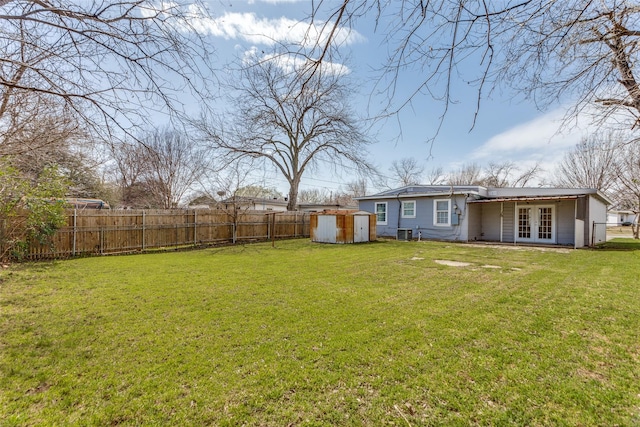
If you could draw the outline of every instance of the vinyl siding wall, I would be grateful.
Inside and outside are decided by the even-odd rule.
[[[585,225],[589,226],[589,240],[585,244],[589,245],[592,243],[597,244],[606,241],[606,229],[607,205],[598,199],[590,195],[588,205],[588,220]],[[593,224],[596,223],[595,232],[595,236],[591,240],[591,234],[593,234]]]
[[[471,204],[467,206],[467,212],[468,234],[468,241],[475,241],[482,240],[482,231],[483,209],[483,204]]]
[[[448,199],[447,197],[427,198],[415,198],[416,205],[415,218],[401,218],[401,201],[406,201],[410,199],[394,199],[364,200],[359,202],[359,209],[369,212],[375,212],[375,204],[378,202],[387,202],[387,225],[377,225],[377,235],[384,237],[396,237],[398,229],[412,229],[414,240],[420,232],[423,239],[450,240],[467,241],[467,235],[466,228],[467,214],[465,200],[465,196],[454,196],[450,198],[452,213],[456,204],[461,212],[459,219],[459,225],[438,226],[434,225],[434,200],[441,200]]]
[[[564,200],[556,204],[556,239],[558,244],[565,245],[575,245],[575,200]]]
[[[501,223],[500,219],[501,211],[501,203],[490,203],[486,204],[482,204],[483,209],[482,212],[482,240],[500,242],[500,229]]]

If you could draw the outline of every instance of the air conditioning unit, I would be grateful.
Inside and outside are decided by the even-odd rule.
[[[412,229],[397,229],[397,240],[407,241],[412,240]]]

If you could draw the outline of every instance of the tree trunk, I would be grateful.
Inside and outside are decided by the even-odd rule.
[[[636,239],[640,239],[640,216],[639,218],[640,212],[640,195],[638,195],[638,205],[639,207],[637,211],[633,211],[633,216],[634,214],[635,218],[633,218],[633,222],[631,224],[631,228],[633,232],[633,238]]]
[[[288,201],[287,210],[290,211],[295,211],[297,207],[297,200],[299,187],[301,176],[299,175],[294,177],[294,178],[290,183],[290,188],[288,197]]]

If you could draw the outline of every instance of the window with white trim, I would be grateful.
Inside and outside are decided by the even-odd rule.
[[[376,202],[375,205],[375,212],[377,220],[377,224],[380,225],[386,225],[387,223],[387,202]]]
[[[434,225],[439,226],[450,226],[451,210],[451,199],[434,199]]]
[[[401,211],[402,215],[402,218],[416,218],[416,202],[414,201],[402,201]]]

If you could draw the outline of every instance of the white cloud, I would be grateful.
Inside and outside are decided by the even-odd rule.
[[[524,123],[519,124],[503,132],[492,137],[471,154],[472,161],[484,164],[491,162],[499,163],[509,161],[515,163],[520,170],[524,170],[538,164],[543,168],[543,175],[530,184],[536,185],[542,182],[547,182],[556,167],[566,152],[574,148],[577,143],[584,137],[597,131],[597,127],[587,117],[578,117],[570,126],[566,126],[565,109],[559,108]]]
[[[247,4],[254,4],[257,2],[261,3],[265,3],[275,5],[285,3],[295,3],[307,1],[308,0],[249,0]]]
[[[299,56],[267,54],[260,55],[258,54],[259,50],[255,46],[244,52],[243,61],[248,64],[265,61],[270,61],[286,72],[290,72],[301,69],[309,64],[307,60]],[[333,75],[346,75],[352,71],[345,65],[333,62],[323,61],[320,65],[324,73],[329,73]]]
[[[510,129],[492,137],[472,153],[472,159],[477,160],[515,160],[521,158],[533,158],[546,159],[548,155],[564,151],[576,145],[589,131],[593,131],[585,120],[579,120],[569,129],[563,129],[564,110],[557,109],[527,122],[515,126]]]
[[[208,18],[200,14],[198,18],[194,18],[190,23],[198,32],[228,39],[240,39],[254,44],[271,46],[280,43],[291,43],[298,44],[304,47],[312,46],[319,42],[325,42],[332,24],[323,22],[317,22],[311,25],[305,22],[284,17],[275,19],[259,18],[255,13],[226,13],[218,18]],[[356,31],[340,26],[334,36],[336,44],[351,44],[363,42],[365,38]]]

